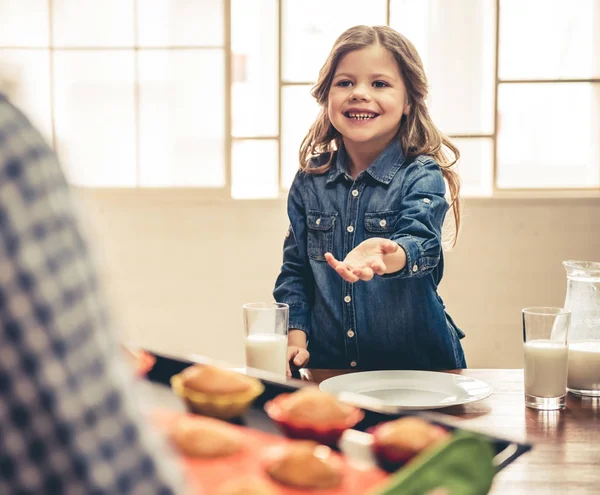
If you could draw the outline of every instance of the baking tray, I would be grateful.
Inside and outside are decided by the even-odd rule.
[[[312,382],[300,380],[298,370],[294,370],[292,379],[284,379],[274,374],[251,368],[236,368],[228,363],[221,362],[199,355],[192,355],[184,357],[176,356],[160,353],[144,349],[155,356],[156,360],[154,367],[148,372],[147,377],[150,381],[170,386],[170,378],[192,364],[198,363],[203,364],[208,363],[223,367],[232,368],[261,380],[265,387],[264,393],[256,399],[252,406],[243,417],[237,419],[232,422],[268,433],[282,435],[276,424],[268,417],[264,410],[264,403],[281,393],[290,392],[306,386],[315,386]],[[404,411],[383,405],[367,397],[351,394],[345,394],[339,399],[362,408],[365,413],[364,419],[353,428],[363,432],[381,422],[405,416],[418,416],[432,423],[440,425],[451,430],[455,429],[475,432],[487,438],[493,446],[495,453],[494,466],[497,473],[513,462],[522,455],[532,449],[531,444],[516,441],[495,436],[483,431],[466,428],[446,415],[438,413],[412,410]]]
[[[219,493],[232,478],[232,473],[236,473],[238,480],[249,479],[260,480],[272,488],[279,495],[305,495],[314,491],[290,487],[273,481],[265,471],[265,462],[271,450],[283,447],[293,441],[278,434],[270,434],[255,428],[232,425],[232,429],[241,432],[242,450],[224,458],[197,458],[186,456],[181,458],[189,486],[194,489],[189,493],[199,493],[204,494]],[[378,466],[364,466],[357,463],[355,459],[334,453],[333,456],[339,460],[339,466],[343,474],[341,485],[333,488],[317,490],[318,495],[363,495],[367,493],[378,493],[390,483],[390,475]],[[172,430],[172,425],[183,417],[192,413],[187,413],[157,409],[150,416],[154,424],[166,432]]]

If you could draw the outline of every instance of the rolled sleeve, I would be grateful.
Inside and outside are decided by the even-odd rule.
[[[406,253],[406,264],[404,268],[396,273],[384,275],[384,278],[401,278],[422,277],[428,275],[438,264],[441,258],[442,242],[442,226],[449,206],[445,198],[445,184],[440,167],[432,159],[425,157],[415,161],[407,172],[406,184],[403,189],[401,207],[402,214],[391,237]]]
[[[308,338],[309,332],[309,318],[310,310],[306,305],[302,304],[289,304],[289,329],[296,329],[304,331]]]
[[[290,226],[285,238],[283,252],[283,261],[280,273],[276,280],[273,294],[275,301],[289,304],[289,328],[303,330],[308,336],[310,332],[310,314],[311,310],[313,277],[306,252],[306,220],[304,204],[301,192],[301,172],[299,172],[294,180],[288,196],[288,214],[290,222]]]

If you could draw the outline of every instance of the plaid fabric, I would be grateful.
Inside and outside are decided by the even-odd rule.
[[[0,494],[180,494],[179,472],[165,443],[151,434],[136,405],[134,377],[114,335],[93,267],[75,215],[67,184],[54,154],[25,117],[0,94]]]

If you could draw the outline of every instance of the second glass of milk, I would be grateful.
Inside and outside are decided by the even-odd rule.
[[[568,353],[567,340],[571,316],[570,311],[561,308],[543,307],[531,307],[522,310],[524,349],[525,400],[526,406],[536,409],[553,410],[564,408],[566,403]]]

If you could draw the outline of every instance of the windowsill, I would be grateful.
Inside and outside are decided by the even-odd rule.
[[[473,196],[463,197],[463,202],[467,204],[489,205],[501,203],[515,203],[520,202],[530,204],[538,204],[558,202],[588,202],[594,204],[600,204],[600,190],[593,190],[589,189],[583,190],[541,190],[502,190],[494,192],[492,196]]]
[[[94,188],[71,186],[77,195],[100,200],[109,200],[125,204],[138,203],[151,203],[161,202],[176,205],[221,204],[225,205],[251,203],[256,206],[267,206],[279,202],[285,204],[288,195],[282,194],[276,198],[236,199],[232,198],[229,189],[197,188],[179,188],[175,187],[155,188]]]
[[[235,199],[231,197],[228,189],[196,188],[90,188],[73,186],[73,190],[79,195],[102,200],[108,199],[128,203],[132,201],[141,202],[165,201],[174,204],[209,204],[251,203],[257,206],[268,205],[276,203],[286,203],[288,193],[282,192],[278,198],[261,198],[253,199],[247,198]],[[585,189],[587,190],[507,190],[497,191],[491,196],[468,196],[462,198],[465,203],[475,204],[520,201],[534,202],[559,201],[600,201],[600,190]]]

